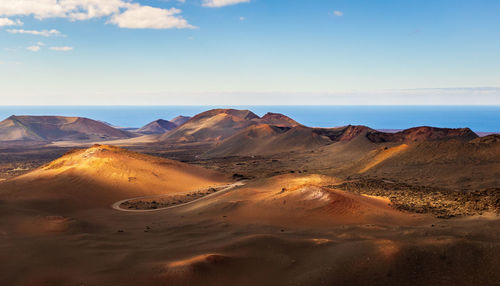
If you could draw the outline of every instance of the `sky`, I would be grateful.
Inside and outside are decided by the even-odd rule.
[[[336,0],[0,0],[0,100],[2,105],[500,105],[500,0],[386,0],[382,1]]]

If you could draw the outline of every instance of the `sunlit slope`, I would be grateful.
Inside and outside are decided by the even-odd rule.
[[[500,186],[500,141],[493,137],[475,139],[471,141],[455,140],[426,141],[408,145],[408,147],[396,147],[377,151],[371,162],[366,164],[365,174],[375,176],[381,176],[403,180],[411,180],[416,177],[421,183],[456,188],[488,188]]]
[[[185,208],[185,212],[200,212],[207,215],[217,215],[224,213],[230,221],[245,223],[249,221],[258,221],[263,224],[294,225],[332,225],[358,223],[410,223],[415,221],[415,217],[392,209],[387,200],[356,195],[327,187],[341,182],[339,180],[328,176],[314,175],[301,176],[295,175],[283,175],[251,183],[241,188],[219,196],[202,201]]]
[[[165,141],[184,142],[195,142],[214,141],[224,139],[230,136],[235,132],[251,125],[256,124],[251,120],[259,117],[250,111],[246,110],[217,109],[201,113],[195,116],[185,123],[176,129],[164,135],[161,139]]]
[[[74,151],[30,173],[3,183],[0,187],[0,194],[3,198],[29,200],[60,200],[69,202],[73,204],[96,205],[96,206],[109,204],[117,200],[140,196],[166,194],[194,190],[222,183],[227,180],[222,176],[209,170],[174,161],[145,155],[110,146],[97,145],[88,149]]]

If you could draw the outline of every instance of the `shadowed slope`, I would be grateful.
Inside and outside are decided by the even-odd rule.
[[[166,120],[160,119],[157,120],[152,122],[135,131],[142,134],[162,134],[177,128],[178,125],[172,122]]]
[[[206,157],[238,156],[259,155],[267,155],[293,151],[303,151],[315,149],[332,144],[336,142],[349,141],[353,140],[359,137],[365,137],[367,133],[372,129],[362,126],[349,126],[329,129],[317,128],[312,128],[299,125],[292,127],[281,127],[265,124],[255,126],[251,126],[227,139],[205,154]]]
[[[265,153],[266,146],[272,143],[278,135],[286,132],[288,128],[281,128],[270,125],[263,124],[261,125],[257,125],[251,126],[236,134],[226,139],[213,149],[204,154],[205,157],[229,156],[246,155],[254,153],[260,154]]]
[[[395,133],[386,133],[375,131],[370,132],[367,136],[371,141],[376,142],[407,142],[444,140],[453,139],[468,141],[477,138],[479,136],[468,128],[451,129],[449,128],[440,128],[424,126],[422,127],[417,127],[408,129]]]

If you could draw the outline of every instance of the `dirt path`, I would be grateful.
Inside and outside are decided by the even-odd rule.
[[[224,188],[221,190],[203,197],[185,203],[167,207],[155,209],[141,210],[136,210],[126,209],[120,208],[120,205],[128,201],[133,200],[146,199],[150,199],[169,196],[170,195],[162,195],[148,196],[131,198],[119,201],[111,205],[112,208],[119,211],[130,212],[134,212],[138,213],[149,212],[161,211],[180,207],[191,204],[210,197],[224,193],[233,189],[237,187],[245,185],[245,182],[237,182],[232,184],[221,186],[219,186]]]

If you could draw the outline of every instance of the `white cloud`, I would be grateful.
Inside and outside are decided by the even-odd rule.
[[[180,14],[181,10],[173,8],[169,9],[156,8],[135,3],[131,3],[131,0],[0,0],[0,16],[32,16],[40,20],[48,18],[66,18],[72,21],[88,20],[94,18],[111,17],[109,22],[117,25],[123,28],[151,28],[158,29],[181,28],[193,28]]]
[[[54,29],[50,30],[34,30],[14,29],[10,29],[6,32],[13,34],[25,34],[41,36],[48,37],[53,36],[57,36],[61,34],[59,31]]]
[[[333,11],[333,15],[336,16],[340,17],[344,15],[344,13],[338,10],[334,10],[336,11]]]
[[[238,4],[241,3],[247,3],[251,1],[249,0],[203,0],[203,6],[208,7],[220,7]]]
[[[32,15],[38,19],[53,18],[57,17],[64,18],[68,18],[76,20],[80,20],[87,19],[109,15],[118,12],[120,8],[124,8],[128,3],[122,0],[58,0],[2,0],[0,3],[0,15],[21,15],[25,16]]]
[[[240,17],[239,18],[240,21],[245,21],[246,19],[246,18],[242,16]]]
[[[148,6],[133,5],[124,12],[120,14],[116,14],[111,18],[110,22],[122,28],[126,28],[137,29],[141,28],[162,29],[167,29],[176,28],[180,29],[185,28],[196,28],[189,24],[185,19],[180,16],[181,10],[175,8],[167,9],[156,8]]]
[[[40,46],[29,46],[31,47],[27,47],[27,50],[34,52],[38,52],[41,48]]]
[[[0,18],[0,27],[5,26],[22,26],[24,23],[18,19],[16,20],[15,21],[8,18]]]
[[[73,49],[73,47],[65,46],[60,46],[62,47],[53,46],[55,47],[51,47],[48,49],[55,51],[65,52],[72,51]]]

